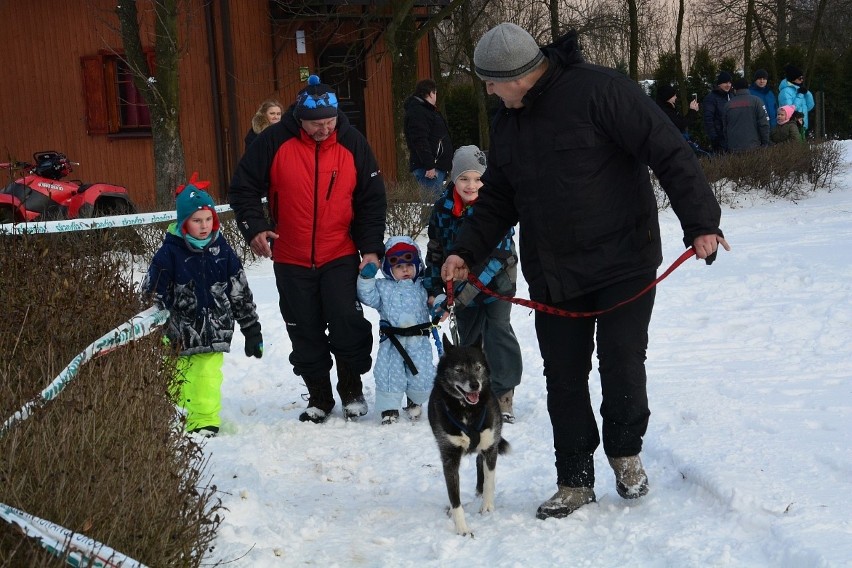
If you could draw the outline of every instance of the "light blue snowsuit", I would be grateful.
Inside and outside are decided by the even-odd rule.
[[[418,372],[414,374],[407,368],[401,355],[389,339],[382,336],[373,373],[376,386],[376,398],[375,407],[378,412],[401,409],[403,393],[415,403],[422,405],[428,400],[435,376],[431,336],[396,336],[399,341],[412,360]],[[427,293],[419,277],[413,280],[396,281],[390,278],[367,278],[359,277],[357,283],[358,298],[364,304],[378,310],[383,324],[402,329],[430,321],[427,303]],[[407,237],[390,238],[388,248],[401,240],[415,244]]]

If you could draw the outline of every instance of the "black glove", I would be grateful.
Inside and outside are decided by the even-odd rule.
[[[808,90],[807,86],[803,83],[799,86],[798,91],[798,93],[803,95],[807,94]]]
[[[260,323],[258,322],[242,330],[245,337],[245,355],[248,357],[252,357],[261,358],[263,354],[263,342]]]

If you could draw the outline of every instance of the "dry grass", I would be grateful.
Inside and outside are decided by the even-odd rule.
[[[81,366],[79,374],[60,395],[0,437],[0,502],[82,533],[150,566],[197,566],[215,538],[220,506],[205,470],[206,462],[198,446],[182,434],[182,425],[166,394],[171,370],[156,334]],[[126,275],[131,272],[118,255],[106,254],[113,244],[107,235],[95,233],[82,238],[78,235],[50,235],[0,238],[0,303],[4,309],[0,322],[0,376],[0,422],[8,418],[45,387],[86,346],[143,309]],[[0,520],[0,566],[56,566],[64,564]]]

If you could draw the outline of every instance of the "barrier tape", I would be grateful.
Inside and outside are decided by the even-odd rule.
[[[0,235],[44,234],[51,233],[60,233],[132,226],[143,225],[176,220],[176,211],[171,211],[137,214],[132,214],[104,217],[54,221],[10,223],[0,224]],[[231,211],[230,205],[219,205],[214,208],[218,214]]]
[[[83,568],[147,568],[145,565],[91,538],[2,503],[0,503],[0,519],[18,527],[29,537],[38,540],[40,545],[55,556],[65,559],[67,565]]]
[[[17,423],[27,419],[32,413],[36,409],[57,396],[77,374],[81,365],[94,358],[105,354],[120,346],[127,344],[147,335],[167,321],[170,313],[166,310],[159,310],[154,306],[134,316],[124,324],[112,330],[91,344],[82,352],[77,355],[68,365],[35,399],[28,402],[18,411],[0,426],[0,436]]]

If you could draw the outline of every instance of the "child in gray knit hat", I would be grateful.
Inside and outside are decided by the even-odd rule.
[[[510,321],[512,303],[500,300],[479,291],[473,284],[458,282],[454,290],[454,306],[461,345],[472,345],[481,337],[491,371],[492,389],[498,400],[504,422],[514,423],[513,398],[514,389],[520,384],[522,371],[521,351]],[[446,299],[440,269],[465,221],[474,214],[474,205],[483,186],[482,177],[486,169],[486,154],[476,146],[470,145],[456,149],[453,159],[450,183],[444,195],[436,202],[430,218],[424,284],[429,296],[429,303],[437,317],[445,317]],[[500,295],[513,296],[516,291],[518,257],[513,237],[515,229],[510,229],[486,261],[472,269],[484,286]]]

